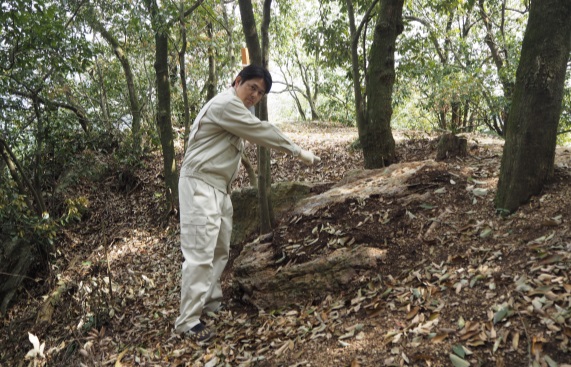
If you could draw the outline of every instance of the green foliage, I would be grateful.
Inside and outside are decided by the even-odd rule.
[[[272,58],[278,64],[282,77],[292,90],[291,95],[299,100],[306,116],[312,116],[309,107],[309,98],[311,98],[321,119],[334,121],[349,125],[354,125],[354,115],[352,85],[348,71],[350,64],[349,44],[350,40],[346,18],[340,10],[340,5],[334,1],[297,1],[280,4],[279,17],[272,19],[272,33],[276,35],[277,40],[272,48]]]
[[[566,88],[564,94],[562,105],[562,111],[559,124],[559,129],[560,133],[557,139],[559,145],[567,145],[571,144],[571,83],[568,83]],[[568,80],[571,79],[571,76],[568,76]]]
[[[45,2],[30,2],[18,0],[11,0],[2,2],[2,12],[0,12],[0,28],[2,28],[0,47],[0,64],[4,70],[9,72],[12,78],[29,87],[43,84],[46,72],[54,71],[65,74],[81,70],[87,66],[92,54],[89,45],[80,34],[70,32],[68,25],[68,15],[65,8],[55,3]],[[7,78],[1,77],[0,81],[7,82]],[[37,72],[28,72],[35,69]]]
[[[66,196],[66,193],[84,181],[95,182],[101,181],[108,171],[109,167],[107,163],[103,158],[103,155],[92,150],[87,150],[73,157],[69,157],[68,162],[63,166],[61,175],[58,179],[57,186],[54,190],[54,194]]]
[[[400,103],[406,103],[407,95],[414,96],[420,95],[419,104],[414,107],[423,109],[422,116],[431,116],[429,125],[436,128],[454,130],[457,126],[450,126],[445,122],[452,120],[453,103],[460,103],[472,129],[501,130],[510,104],[510,86],[514,81],[527,13],[516,10],[522,6],[518,1],[508,1],[509,11],[502,10],[503,1],[488,1],[484,3],[486,13],[492,19],[489,33],[481,20],[480,5],[474,1],[451,0],[437,3],[426,0],[406,3],[405,14],[405,31],[398,41],[398,51],[400,55],[397,72]],[[489,46],[486,42],[487,37],[491,37],[501,56],[501,69],[494,63]],[[414,120],[408,125],[413,126],[418,121]],[[500,123],[496,127],[492,123]]]
[[[89,207],[89,200],[84,196],[78,196],[80,197],[66,199],[65,203],[66,205],[66,212],[61,219],[62,223],[77,222],[81,221],[82,217],[87,211]]]
[[[0,180],[0,242],[3,246],[10,240],[16,239],[28,242],[34,244],[40,253],[46,258],[52,246],[57,234],[57,223],[52,220],[46,212],[40,218],[29,210],[25,197],[17,193],[15,185],[6,180]]]

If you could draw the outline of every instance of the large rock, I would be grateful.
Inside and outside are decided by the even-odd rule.
[[[235,286],[242,295],[245,300],[261,308],[278,308],[302,301],[305,302],[321,298],[359,284],[364,279],[369,279],[376,273],[386,257],[386,250],[368,245],[360,245],[338,248],[302,263],[296,262],[281,262],[281,250],[277,241],[272,242],[272,236],[265,236],[245,245],[240,254],[233,262]],[[433,171],[438,172],[446,172],[446,163],[427,160],[392,165],[384,169],[356,171],[347,174],[345,179],[321,194],[312,195],[299,201],[288,212],[291,216],[308,218],[315,216],[333,206],[342,205],[352,199],[365,199],[375,196],[379,196],[394,199],[404,205],[408,202],[419,199],[419,195],[414,188],[417,181],[424,183],[426,175]],[[286,223],[287,231],[297,231],[296,226]]]
[[[386,250],[362,246],[351,249],[347,248],[338,249],[326,256],[304,263],[275,268],[275,260],[271,242],[255,241],[246,245],[234,263],[235,279],[245,300],[261,308],[278,308],[288,305],[322,297],[328,294],[339,292],[363,275],[379,266],[379,262],[385,258]]]
[[[441,162],[436,162],[432,160],[424,160],[426,161],[409,162],[398,164],[394,164],[386,168],[370,170],[364,170],[349,172],[346,177],[329,190],[320,194],[309,197],[300,201],[293,210],[293,214],[308,216],[313,215],[325,207],[336,204],[342,203],[349,199],[364,199],[374,196],[392,197],[397,198],[409,195],[409,180],[415,177],[421,172],[428,170],[445,170],[446,164]]]
[[[257,196],[259,191],[255,188],[246,188],[233,191],[231,197],[234,209],[233,222],[233,229],[231,239],[231,245],[240,244],[256,233],[259,227],[258,201]],[[281,214],[293,208],[298,201],[311,195],[313,191],[327,184],[316,184],[305,182],[280,182],[272,185],[271,194],[271,198],[275,216],[279,218]]]

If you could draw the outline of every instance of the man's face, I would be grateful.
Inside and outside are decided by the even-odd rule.
[[[235,86],[236,94],[242,101],[247,108],[249,108],[257,104],[261,100],[265,93],[265,83],[263,78],[256,78],[247,80],[243,82],[239,75],[236,80]]]

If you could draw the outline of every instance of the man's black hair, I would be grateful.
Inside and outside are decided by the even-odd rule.
[[[241,72],[237,75],[241,77],[241,83],[251,79],[260,78],[264,80],[266,89],[265,91],[266,95],[270,91],[272,84],[272,78],[268,70],[260,66],[256,65],[248,65],[240,71]],[[232,83],[232,86],[235,86],[235,79]]]

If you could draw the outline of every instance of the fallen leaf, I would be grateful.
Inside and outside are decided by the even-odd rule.
[[[454,367],[469,367],[470,365],[470,363],[454,354],[449,354],[449,357]]]
[[[433,339],[432,337],[432,342],[435,343],[439,343],[445,340],[448,336],[448,334],[444,333],[440,333],[442,334],[437,334]]]

